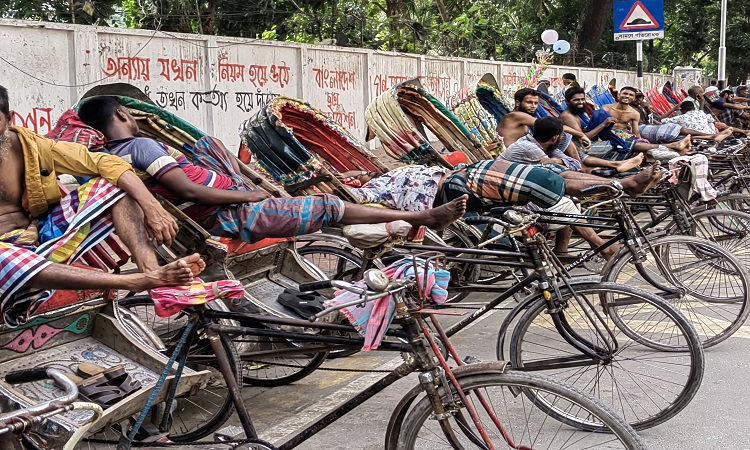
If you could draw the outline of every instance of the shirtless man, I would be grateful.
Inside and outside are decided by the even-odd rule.
[[[640,115],[631,105],[635,100],[636,89],[631,87],[622,87],[618,94],[618,102],[614,104],[604,105],[603,109],[614,118],[612,132],[622,139],[631,141],[633,146],[632,150],[639,152],[644,152],[659,149],[660,145],[647,142],[641,138],[639,129]],[[668,144],[664,144],[664,147],[673,150],[681,155],[686,153],[690,148],[691,142],[691,138],[689,135],[677,142]]]
[[[170,244],[178,230],[177,223],[162,207],[128,165],[118,158],[108,155],[90,155],[85,146],[69,143],[55,143],[24,129],[9,125],[11,115],[7,90],[0,85],[0,171],[4,174],[0,178],[0,238],[10,232],[27,229],[33,218],[29,204],[40,199],[33,196],[43,190],[48,202],[59,201],[59,192],[55,179],[49,180],[51,185],[41,185],[34,193],[29,185],[29,175],[25,160],[25,145],[34,145],[39,159],[31,161],[39,164],[43,180],[57,173],[66,173],[83,176],[117,175],[111,180],[128,195],[118,201],[109,210],[117,234],[129,249],[142,275],[116,279],[123,282],[119,284],[101,274],[91,278],[92,272],[57,265],[37,274],[33,280],[38,287],[97,287],[106,288],[114,286],[152,287],[163,285],[180,285],[191,280],[184,268],[189,268],[192,274],[198,274],[206,265],[194,256],[160,268],[151,242]],[[70,284],[87,276],[90,282],[75,286]],[[7,254],[7,248],[18,249],[9,244],[3,244]],[[30,144],[27,139],[35,139]]]
[[[579,132],[584,132],[582,127],[581,116],[585,113],[586,95],[584,90],[579,87],[571,87],[565,92],[565,97],[567,108],[559,117],[562,121],[564,125]],[[644,156],[640,154],[632,158],[622,161],[615,161],[589,156],[583,150],[573,151],[571,156],[580,160],[583,165],[583,171],[589,173],[596,168],[601,167],[614,169],[618,172],[624,172],[640,166],[642,164]],[[616,121],[611,117],[596,128],[585,134],[592,140],[605,128]]]
[[[521,138],[528,134],[536,119],[536,114],[539,104],[539,92],[529,88],[524,88],[516,92],[514,96],[515,102],[515,110],[503,117],[498,126],[498,133],[503,137],[503,141],[506,148],[514,143]],[[582,132],[565,126],[565,132],[581,141],[582,145],[586,148],[590,147],[590,139]],[[570,141],[569,138],[563,140],[560,150],[565,152]]]

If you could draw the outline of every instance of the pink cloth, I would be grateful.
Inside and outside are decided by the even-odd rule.
[[[159,317],[170,317],[189,307],[208,303],[218,298],[237,299],[244,297],[244,288],[241,282],[234,280],[222,280],[214,282],[204,282],[196,277],[190,286],[168,287],[161,287],[150,290],[156,313]]]

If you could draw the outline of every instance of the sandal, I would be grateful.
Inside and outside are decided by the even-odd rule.
[[[141,382],[133,378],[128,374],[123,365],[114,366],[106,369],[98,365],[91,363],[85,362],[79,364],[77,371],[79,375],[85,378],[90,377],[95,377],[99,375],[103,375],[108,380],[109,384],[118,388],[122,393],[124,397],[142,388]]]
[[[119,387],[111,385],[104,374],[100,374],[93,377],[82,380],[78,385],[79,394],[85,399],[98,404],[105,408],[112,406],[125,398],[125,396]]]

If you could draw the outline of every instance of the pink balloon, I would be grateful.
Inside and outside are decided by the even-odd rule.
[[[547,29],[549,30],[545,30],[541,35],[541,38],[544,43],[548,45],[552,45],[556,42],[558,41],[559,36],[557,31],[551,29]]]

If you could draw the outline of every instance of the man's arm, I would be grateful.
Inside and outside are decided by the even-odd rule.
[[[637,138],[641,138],[639,127],[640,117],[639,113],[634,116],[632,116],[629,120],[630,125],[631,129],[631,133]]]
[[[204,205],[221,205],[257,202],[268,198],[269,194],[262,190],[245,191],[243,190],[226,190],[209,187],[193,182],[180,167],[175,167],[160,176],[158,181],[172,192],[176,196],[182,200]]]
[[[728,109],[739,110],[746,110],[750,109],[750,106],[733,104],[729,103],[724,103],[724,107]]]
[[[587,137],[593,140],[606,128],[615,123],[617,123],[617,119],[611,116],[610,116],[601,123],[596,127],[590,131],[586,133]]]
[[[512,119],[523,125],[533,127],[536,120],[535,117],[525,113],[511,113],[515,115]],[[564,124],[564,131],[569,134],[581,140],[586,140],[584,141],[589,142],[589,137],[581,131],[576,130]]]
[[[117,186],[124,191],[137,202],[143,211],[144,215],[144,220],[148,237],[156,241],[158,245],[165,244],[169,246],[179,230],[176,220],[171,216],[153,196],[140,179],[133,171],[129,171],[122,174],[118,181]]]

